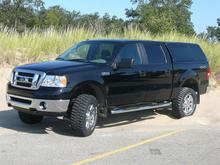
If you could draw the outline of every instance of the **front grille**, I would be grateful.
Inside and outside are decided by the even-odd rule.
[[[40,86],[43,80],[46,75],[44,72],[34,71],[30,70],[16,69],[15,71],[14,69],[11,80],[11,85],[19,88],[23,88],[28,89],[37,90]]]
[[[22,76],[33,77],[35,75],[32,73],[30,73],[18,72],[18,75]]]
[[[14,97],[10,97],[11,100],[17,102],[31,105],[32,101],[31,100],[27,100],[19,98]]]

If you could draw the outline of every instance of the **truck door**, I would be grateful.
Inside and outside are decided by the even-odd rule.
[[[142,47],[142,48],[145,60],[144,61],[144,66],[142,72],[146,74],[142,74],[145,76],[145,97],[144,97],[146,102],[153,102],[157,101],[157,102],[169,100],[171,96],[172,88],[172,78],[173,80],[172,73],[172,65],[170,57],[166,48],[164,44],[163,43],[151,42],[144,42],[139,46]]]
[[[126,105],[133,104],[141,102],[143,102],[145,93],[144,90],[145,86],[145,82],[143,78],[139,75],[143,69],[143,58],[141,52],[140,54],[139,46],[135,43],[128,43],[128,44],[123,45],[117,56],[115,60],[115,63],[119,63],[122,59],[133,59],[134,61],[134,65],[130,68],[119,68],[116,70],[112,71],[110,76],[106,79],[108,86],[108,104],[111,105]]]

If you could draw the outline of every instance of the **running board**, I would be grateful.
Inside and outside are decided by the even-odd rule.
[[[155,105],[149,106],[150,105],[146,106],[147,105],[143,106],[133,107],[126,108],[122,109],[124,108],[118,108],[120,107],[114,108],[115,109],[111,110],[111,114],[119,114],[132,112],[141,111],[153,109],[155,109],[168,107],[173,103],[163,103]]]

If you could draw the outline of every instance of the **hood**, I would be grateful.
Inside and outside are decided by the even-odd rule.
[[[18,69],[25,69],[30,70],[41,71],[47,73],[59,73],[66,72],[68,69],[69,71],[73,69],[75,70],[80,69],[84,69],[93,67],[97,66],[93,63],[82,62],[74,61],[68,61],[54,60],[56,61],[52,61],[37,63],[29,64],[16,67]]]

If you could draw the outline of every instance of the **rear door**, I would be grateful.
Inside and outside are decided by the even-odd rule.
[[[172,65],[170,57],[166,48],[164,44],[163,43],[151,42],[143,42],[141,48],[142,46],[143,53],[145,58],[144,63],[143,71],[145,74],[145,101],[148,102],[153,102],[157,101],[157,102],[169,100],[171,96],[172,88],[172,78],[173,80],[172,73]]]

